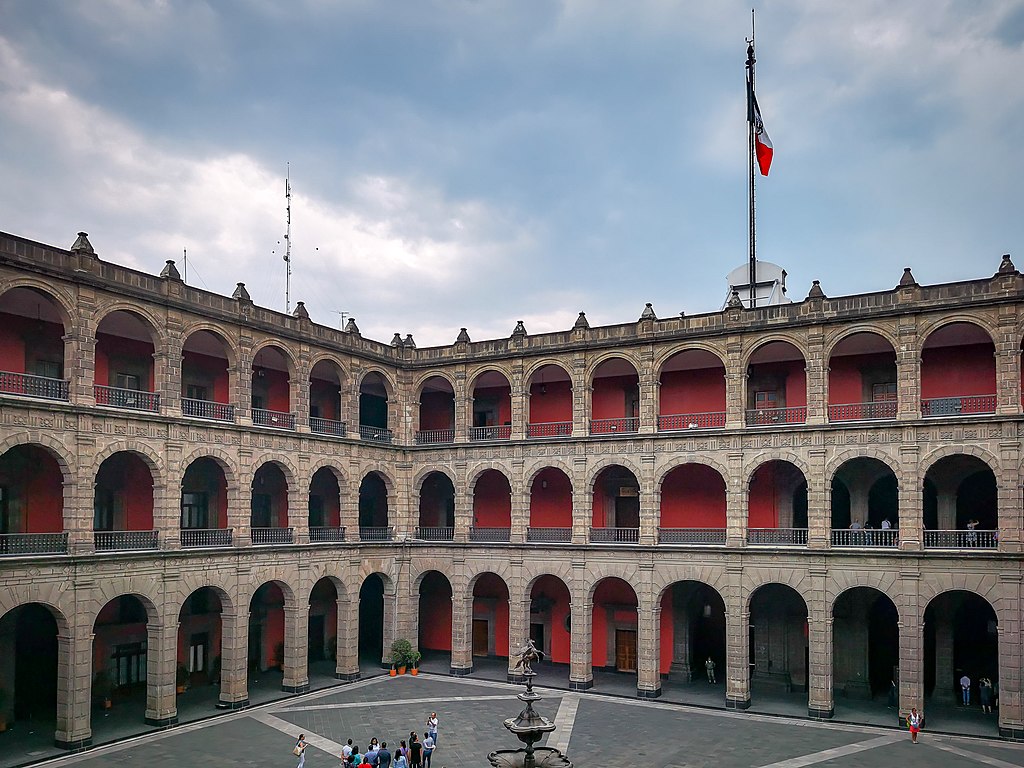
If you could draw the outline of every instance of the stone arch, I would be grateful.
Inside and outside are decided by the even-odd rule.
[[[812,470],[802,457],[792,452],[781,450],[774,450],[758,454],[744,465],[742,476],[744,483],[744,487],[749,487],[753,477],[759,468],[773,461],[779,461],[788,462],[800,470],[806,480],[813,476]],[[722,477],[729,478],[728,474]]]
[[[72,624],[68,617],[69,613],[74,613],[76,609],[72,605],[69,611],[62,607],[60,600],[61,594],[55,586],[45,587],[41,589],[36,585],[19,585],[18,589],[8,588],[0,591],[0,621],[13,610],[26,605],[37,604],[44,606],[55,619],[60,634],[70,633]]]
[[[20,276],[12,280],[3,282],[0,291],[0,299],[12,290],[19,288],[34,290],[51,299],[54,307],[60,317],[66,333],[70,332],[74,327],[74,319],[79,315],[74,297],[65,291],[60,290],[63,286],[29,276]]]
[[[308,362],[308,366],[306,370],[306,378],[310,377],[317,364],[325,361],[335,365],[339,373],[341,387],[348,380],[349,374],[346,366],[338,356],[331,352],[327,351],[316,351]]]
[[[510,585],[513,581],[513,577],[505,563],[488,563],[480,570],[473,569],[472,574],[466,579],[466,594],[472,596],[476,584],[480,578],[488,574],[492,575],[502,581],[511,598],[512,591]]]
[[[845,340],[855,335],[864,333],[878,336],[889,343],[894,352],[899,348],[899,341],[893,329],[884,324],[874,324],[865,322],[843,327],[827,340],[824,348],[823,359],[827,362],[832,356],[835,349]]]
[[[553,357],[546,357],[535,361],[523,370],[523,379],[524,385],[529,383],[535,373],[545,366],[550,365],[557,367],[565,373],[570,383],[570,388],[575,382],[572,372],[571,367],[567,366],[562,359]]]
[[[410,590],[412,594],[418,594],[423,579],[431,572],[437,572],[446,578],[452,588],[454,593],[454,588],[458,580],[455,574],[450,569],[450,564],[432,560],[417,561],[417,565],[410,569]]]
[[[334,457],[321,457],[309,466],[307,473],[307,481],[304,486],[308,488],[311,483],[313,478],[320,469],[328,468],[338,481],[340,492],[344,495],[347,481],[347,476],[344,471],[338,465],[341,463]]]
[[[814,586],[808,573],[800,570],[773,566],[766,568],[760,568],[744,574],[741,591],[744,610],[749,613],[752,599],[759,589],[770,584],[777,584],[791,588],[799,595],[810,613],[813,606],[817,607],[820,600],[816,600],[814,593]]]
[[[619,562],[602,563],[600,572],[591,573],[589,582],[587,586],[587,602],[592,604],[594,594],[599,584],[608,579],[617,579],[629,585],[637,599],[638,606],[640,605],[642,589],[638,589],[638,580],[639,565],[631,563]]]
[[[553,468],[561,470],[568,478],[571,484],[575,489],[575,484],[574,479],[575,475],[572,469],[564,462],[548,458],[544,458],[539,460],[523,473],[524,481],[524,487],[529,490],[537,476],[544,470],[548,468]]]
[[[397,486],[395,481],[389,473],[383,468],[371,466],[367,468],[360,468],[357,476],[359,477],[359,486],[361,487],[363,483],[370,474],[377,474],[381,479],[384,484],[390,498],[396,491]]]
[[[989,342],[995,346],[999,333],[996,324],[989,318],[983,314],[971,315],[959,313],[937,317],[922,317],[922,324],[918,329],[918,356],[925,345],[929,337],[941,328],[951,325],[961,323],[975,326],[984,331],[989,336]]]
[[[99,450],[94,458],[92,470],[93,478],[97,474],[104,461],[117,453],[126,452],[138,456],[148,467],[153,477],[154,485],[161,485],[165,483],[163,458],[151,445],[134,440],[125,440],[110,444]]]
[[[924,612],[933,601],[944,594],[958,591],[970,593],[986,601],[1000,619],[1004,618],[998,609],[1000,602],[998,575],[946,570],[930,574],[929,578],[920,580],[920,590],[918,598],[919,621],[923,621]]]
[[[219,448],[199,447],[183,457],[180,464],[182,480],[189,466],[200,458],[209,458],[217,463],[224,473],[230,495],[232,487],[237,485],[239,474],[238,468],[233,457],[225,451]]]
[[[334,586],[339,601],[346,600],[350,593],[347,585],[340,571],[332,570],[333,563],[321,562],[310,566],[309,570],[304,575],[301,594],[304,600],[308,602],[311,593],[316,584],[325,579],[329,580]]]
[[[422,393],[421,390],[425,383],[433,378],[440,378],[447,382],[451,387],[453,392],[457,392],[457,387],[455,378],[446,371],[439,369],[431,369],[418,375],[412,383],[410,388],[416,394],[417,400]]]
[[[237,609],[237,603],[232,585],[221,579],[211,578],[213,576],[220,575],[215,572],[197,572],[185,569],[182,573],[176,592],[172,595],[168,594],[168,600],[173,604],[178,605],[174,615],[179,615],[187,598],[200,589],[207,588],[216,593],[221,603],[223,613],[232,615]]]
[[[297,378],[299,369],[299,362],[295,354],[287,343],[282,340],[274,338],[266,338],[254,344],[250,351],[249,372],[255,367],[255,362],[258,354],[265,349],[274,348],[280,352],[285,360],[288,368],[287,372],[290,380]]]
[[[845,451],[832,458],[826,466],[824,477],[825,486],[829,486],[839,469],[849,461],[856,459],[875,459],[887,467],[896,477],[898,481],[903,475],[904,468],[896,458],[879,449],[866,446]]]
[[[63,476],[65,484],[71,482],[74,476],[71,468],[76,465],[72,454],[65,445],[46,433],[36,431],[26,432],[10,434],[0,442],[0,458],[13,448],[25,445],[32,445],[47,450],[57,462]]]
[[[730,474],[728,468],[722,463],[707,455],[697,454],[677,454],[672,457],[673,463],[661,465],[655,472],[654,481],[656,490],[660,490],[667,475],[676,469],[689,464],[694,464],[708,467],[715,470],[723,479],[728,489]]]
[[[422,468],[414,477],[411,485],[412,491],[418,494],[422,489],[422,485],[426,478],[435,473],[439,473],[446,476],[451,481],[453,488],[458,489],[458,479],[454,471],[447,466],[439,465]]]
[[[925,477],[934,465],[944,458],[955,455],[971,456],[984,462],[987,466],[998,478],[1003,470],[1001,463],[998,457],[980,446],[966,444],[942,445],[924,456],[918,464],[921,477]]]
[[[166,347],[168,340],[168,335],[166,331],[166,323],[164,319],[156,316],[146,304],[118,300],[111,303],[97,307],[90,319],[90,335],[95,337],[103,320],[115,312],[122,311],[139,317],[148,327],[155,351],[160,351]]]
[[[597,369],[603,364],[611,360],[617,359],[626,362],[631,366],[638,377],[641,375],[642,367],[642,361],[634,357],[630,348],[621,347],[616,349],[600,353],[592,359],[587,361],[587,366],[583,373],[583,380],[588,383],[592,382]]]
[[[266,464],[270,463],[276,465],[283,473],[288,484],[288,489],[298,488],[298,481],[299,474],[294,464],[287,454],[281,453],[265,453],[254,459],[250,466],[250,476],[255,477],[256,472]]]
[[[758,336],[749,348],[745,350],[745,353],[742,359],[741,370],[745,370],[752,364],[751,360],[758,351],[768,345],[775,342],[782,342],[793,346],[801,355],[805,362],[810,357],[810,353],[807,348],[806,341],[791,333],[772,333],[762,336]]]
[[[475,369],[473,372],[467,375],[467,387],[466,391],[471,395],[475,389],[479,378],[489,372],[497,373],[504,377],[511,389],[513,382],[513,372],[509,369],[500,365],[488,364]]]
[[[664,347],[655,354],[652,365],[657,379],[660,380],[663,367],[667,362],[678,354],[693,350],[706,352],[714,356],[723,368],[727,368],[724,350],[712,343],[696,341],[687,341],[687,342]]]
[[[214,335],[223,342],[225,354],[227,358],[229,369],[237,367],[239,359],[239,349],[234,339],[227,333],[223,327],[208,321],[196,321],[189,324],[179,334],[182,349],[192,335],[200,331],[206,331]]]
[[[567,566],[560,564],[546,563],[535,573],[524,574],[524,588],[518,599],[529,600],[534,586],[543,576],[549,576],[559,580],[565,585],[571,599],[573,592],[574,582],[571,571],[571,566]]]
[[[137,598],[146,610],[147,622],[160,623],[162,610],[170,596],[162,592],[162,585],[148,577],[132,576],[97,580],[94,591],[84,611],[89,627],[94,626],[103,608],[114,599],[129,596]],[[149,593],[155,586],[156,594]]]
[[[388,402],[392,402],[395,399],[397,386],[391,376],[382,368],[378,366],[372,366],[359,372],[357,387],[357,391],[361,391],[363,385],[368,376],[372,374],[378,374],[382,381],[384,387]]]
[[[657,574],[661,577],[653,585],[654,605],[660,605],[665,596],[674,585],[681,582],[693,582],[701,584],[714,592],[722,601],[724,605],[729,606],[726,600],[727,590],[727,585],[722,583],[722,579],[716,577],[712,569],[702,566],[691,566],[686,568],[681,572],[674,572],[670,575]]]
[[[631,472],[639,483],[642,490],[644,484],[642,471],[634,462],[624,456],[616,456],[602,459],[588,467],[585,482],[587,488],[592,489],[602,471],[612,466],[619,466],[624,468]],[[568,476],[572,479],[572,475]]]
[[[385,596],[395,594],[397,590],[398,576],[393,571],[393,564],[386,564],[381,561],[377,562],[368,561],[364,559],[360,564],[359,568],[355,575],[358,582],[358,587],[354,593],[357,597],[362,586],[368,578],[375,575],[380,578],[384,588]]]
[[[824,604],[825,613],[829,616],[833,615],[835,606],[844,595],[854,590],[864,588],[873,590],[889,599],[895,607],[900,621],[903,620],[904,611],[899,600],[900,596],[898,580],[898,574],[859,570],[855,572],[842,572],[842,578],[835,582],[831,582],[826,588]]]
[[[295,607],[299,605],[298,598],[299,591],[292,584],[284,574],[274,567],[257,568],[251,574],[249,582],[239,582],[239,605],[244,607],[247,612],[252,600],[259,588],[266,584],[271,583],[275,584],[281,591],[285,601],[284,605],[286,609]]]
[[[478,482],[482,475],[491,470],[497,471],[506,479],[511,489],[513,486],[511,474],[506,466],[497,462],[487,462],[475,465],[467,474],[468,479],[466,484],[468,496],[472,497],[475,491]]]

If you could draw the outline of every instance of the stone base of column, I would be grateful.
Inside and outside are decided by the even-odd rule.
[[[999,725],[999,734],[1001,738],[1014,741],[1024,741],[1024,725],[1007,726]]]
[[[743,710],[749,709],[751,703],[749,698],[741,699],[729,697],[727,695],[725,702],[726,709]]]
[[[569,690],[576,692],[582,692],[591,689],[594,685],[593,679],[581,681],[570,680],[569,685]]]
[[[299,694],[309,692],[310,686],[308,682],[297,685],[282,685],[281,690],[286,693]]]
[[[171,716],[160,718],[156,718],[147,716],[144,720],[145,724],[159,728],[166,728],[178,724],[179,720],[177,714]]]
[[[348,673],[336,672],[334,676],[336,680],[347,682],[352,682],[356,681],[360,679],[360,671]]]
[[[824,708],[808,707],[808,717],[815,719],[831,719],[834,715],[834,708],[830,708],[826,709]]]
[[[645,689],[637,688],[636,697],[643,699],[654,699],[659,697],[662,695],[662,691],[660,687],[652,690],[650,689]]]
[[[449,676],[462,677],[472,675],[474,668],[472,665],[468,667],[460,667],[450,666],[449,671]]]
[[[238,710],[247,708],[250,706],[250,702],[248,698],[236,701],[218,701],[216,708],[224,710]]]
[[[55,747],[72,752],[81,752],[90,748],[93,743],[92,736],[86,738],[72,741],[64,741],[57,738],[54,742]]]

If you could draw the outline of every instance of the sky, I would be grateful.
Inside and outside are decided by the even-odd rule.
[[[474,340],[507,337],[521,318],[531,334],[569,329],[583,310],[592,326],[634,322],[649,301],[659,317],[717,311],[726,297],[726,274],[747,259],[747,153],[744,65],[752,4],[737,1],[491,0],[0,0],[0,230],[67,249],[84,230],[101,259],[155,273],[188,250],[188,283],[228,296],[243,281],[257,305],[285,310],[285,175],[291,176],[292,303],[304,301],[314,322],[339,328],[342,316],[355,317],[363,336],[389,342],[394,333],[412,334],[420,347],[452,344],[463,326]],[[1024,0],[857,0],[757,0],[757,101],[776,150],[770,176],[757,180],[758,256],[786,268],[790,299],[801,301],[815,278],[830,297],[891,289],[908,265],[922,285],[991,276],[1006,252],[1024,269],[1024,84]]]

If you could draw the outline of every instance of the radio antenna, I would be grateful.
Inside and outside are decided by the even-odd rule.
[[[290,281],[292,269],[290,256],[291,250],[290,228],[291,222],[291,202],[290,179],[290,162],[286,167],[286,183],[285,187],[286,209],[286,232],[284,236],[286,242],[286,246],[284,258],[286,265],[286,284],[285,289],[286,309],[286,313],[290,314]]]

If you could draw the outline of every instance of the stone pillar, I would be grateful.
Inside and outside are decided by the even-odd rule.
[[[592,618],[593,606],[586,581],[586,568],[583,562],[573,562],[573,578],[570,587],[571,598],[570,613],[571,636],[570,643],[570,672],[569,679],[570,691],[585,691],[593,686],[592,653]]]
[[[516,661],[512,656],[516,649],[523,647],[530,636],[530,612],[531,600],[529,595],[525,593],[525,586],[518,577],[509,585],[509,663],[507,673],[507,682],[522,683],[524,679],[515,668]]]
[[[919,589],[920,576],[918,572],[907,569],[900,572],[902,604],[898,606],[901,618],[898,623],[899,639],[899,703],[898,724],[905,725],[904,721],[913,706],[922,711],[924,706],[924,609],[920,606]]]
[[[529,524],[530,506],[530,495],[523,476],[523,460],[514,460],[510,481],[511,520],[510,543],[517,544],[525,543]]]
[[[467,386],[465,370],[463,366],[456,373],[456,381],[454,391],[454,411],[453,420],[454,442],[463,443],[468,441],[469,428],[472,424],[472,398],[467,391]]]
[[[996,413],[1002,415],[1018,415],[1022,412],[1021,383],[1021,349],[1017,327],[1018,319],[1015,311],[1009,307],[1001,307],[995,357],[996,371]]]
[[[916,326],[916,318],[912,315],[900,316],[898,332],[898,342],[896,350],[897,388],[898,407],[897,418],[902,421],[921,419],[920,387],[921,361],[919,343]]]
[[[415,649],[418,650],[418,594],[411,593],[412,583],[409,556],[403,555],[395,558],[396,567],[399,572],[397,583],[385,584],[383,614],[383,656],[381,660],[382,667],[388,668],[391,644],[397,639],[408,639]]]
[[[808,457],[810,468],[810,477],[805,478],[808,484],[807,514],[808,536],[807,547],[814,549],[824,549],[830,545],[831,515],[831,488],[825,477],[825,450],[821,448],[813,448],[808,451]]]
[[[176,705],[176,689],[178,630],[178,622],[175,617],[164,616],[161,621],[149,621],[147,625],[147,702],[145,721],[147,725],[164,727],[176,724],[178,720]]]
[[[691,656],[691,619],[688,608],[688,595],[676,586],[672,586],[671,590],[673,633],[673,640],[672,659],[670,669],[672,674],[688,682],[693,682],[693,671],[690,664]]]
[[[64,528],[68,535],[68,554],[88,554],[95,551],[93,526],[94,520],[93,506],[95,483],[95,478],[91,476],[83,476],[78,482],[69,474],[62,483],[63,497],[63,505],[62,512]]]
[[[176,473],[171,482],[154,483],[153,492],[153,525],[158,537],[158,546],[165,550],[176,550],[180,548],[180,477]]]
[[[337,606],[336,646],[336,663],[335,678],[347,682],[358,680],[360,676],[359,661],[359,600],[357,591],[354,598],[338,595]]]
[[[248,335],[244,335],[239,338],[238,359],[234,377],[234,389],[235,395],[232,401],[235,406],[236,421],[242,425],[252,425],[252,385],[253,365],[252,340]],[[229,371],[229,383],[232,378]]]
[[[166,415],[170,415],[169,407],[173,403],[178,409],[176,415],[180,415],[180,368],[172,369],[170,364],[167,346],[155,350],[152,356],[153,360],[153,392],[159,396],[159,412]],[[176,392],[169,398],[169,389],[173,384],[177,384]],[[180,356],[178,362],[180,366]]]
[[[807,341],[808,347],[808,356],[805,363],[806,400],[807,405],[806,422],[810,424],[820,425],[828,422],[827,410],[828,398],[828,371],[827,362],[824,358],[824,339],[821,326],[812,328],[809,332]]]
[[[573,470],[570,475],[572,487],[572,543],[578,545],[588,543],[592,517],[592,488],[587,487],[586,457],[576,457],[573,461]]]
[[[458,470],[457,480],[454,486],[454,541],[462,543],[468,542],[470,528],[473,523],[473,503],[468,491],[465,476],[465,465]]]
[[[287,496],[288,512],[288,525],[293,529],[293,541],[297,544],[309,544],[309,491],[308,480],[301,481],[296,478],[288,484]],[[303,473],[307,479],[309,473]],[[305,486],[301,487],[300,482]]]
[[[652,477],[649,482],[646,476],[650,473],[645,472],[645,477],[641,479],[641,496],[639,540],[639,545],[654,546],[659,542],[659,534],[661,499],[661,493],[660,488],[655,488]],[[644,456],[643,463],[644,470],[648,470],[648,465]],[[649,472],[653,472],[652,465]],[[653,465],[653,456],[650,461]]]
[[[727,507],[726,514],[726,546],[740,548],[745,546],[747,535],[749,488],[748,482],[743,476],[743,452],[731,452],[727,455],[728,475],[725,479]]]
[[[1001,552],[1021,552],[1024,547],[1024,528],[1022,498],[1019,487],[1019,479],[1020,447],[1018,441],[1007,441],[1000,444],[1000,456],[1004,469],[996,473],[997,491],[997,526],[999,533],[998,547]]]
[[[223,612],[221,616],[222,626],[220,695],[217,707],[223,709],[241,709],[249,706],[247,686],[248,626],[249,613],[247,606],[242,608],[235,607],[234,612]]]
[[[834,716],[833,665],[833,618],[815,610],[815,615],[808,615],[809,668],[807,672],[809,685],[808,717],[825,720]]]
[[[661,605],[651,598],[638,602],[638,619],[637,658],[638,666],[637,697],[642,698],[658,698],[661,694],[660,657],[660,638]]]
[[[999,731],[1001,736],[1018,740],[1024,739],[1024,709],[1022,705],[1021,664],[1022,656],[1021,617],[1022,602],[1021,597],[1022,584],[1019,575],[1014,574],[1008,576],[1001,586],[1006,597],[999,602],[1007,605],[1007,610],[1002,610],[997,614],[999,693]]]
[[[340,498],[340,524],[345,530],[345,541],[350,542],[356,542],[360,541],[359,528],[359,490],[362,478],[358,476],[345,477],[346,487],[341,489]]]
[[[748,709],[750,705],[749,629],[749,612],[727,605],[726,617],[726,709]]]
[[[289,371],[289,409],[295,416],[296,432],[309,433],[311,371],[311,367],[309,363],[310,351],[307,344],[300,345],[298,358],[294,366],[294,370]]]
[[[252,488],[252,479],[245,470],[241,470],[235,489],[228,485],[228,527],[233,529],[233,542],[236,547],[246,547],[251,546]]]
[[[90,626],[77,624],[62,630],[58,635],[57,705],[55,735],[55,745],[59,748],[75,751],[81,751],[92,745],[91,720],[91,701],[93,664],[92,655],[93,637]],[[81,617],[68,617],[73,621],[81,621]]]
[[[473,673],[472,639],[473,593],[466,583],[459,585],[458,589],[453,589],[452,600],[452,636],[451,647],[450,676],[467,676]]]
[[[726,429],[741,429],[745,424],[745,405],[747,377],[742,355],[743,347],[741,338],[737,336],[729,339],[726,345],[725,376],[726,400]]]
[[[654,371],[649,369],[651,363],[645,359],[643,372],[639,377],[638,385],[639,389],[639,419],[638,432],[642,434],[655,434],[658,430],[658,421],[660,397],[660,383]]]
[[[898,484],[898,531],[899,549],[906,551],[918,551],[922,549],[923,539],[923,479],[919,473],[919,445],[900,445],[900,471],[897,476]]]
[[[523,379],[521,365],[512,376],[510,397],[511,401],[511,440],[523,440],[526,435],[526,428],[529,418],[529,393],[523,388],[529,386]]]
[[[77,326],[67,338],[71,338],[71,350],[72,356],[65,368],[65,375],[70,378],[69,397],[72,403],[82,406],[91,407],[96,405],[95,390],[95,353],[96,341],[95,330],[84,326]],[[100,383],[106,385],[105,381]]]
[[[296,605],[285,605],[284,610],[285,631],[284,644],[284,660],[282,690],[289,693],[303,693],[309,690],[308,659],[308,603]]]

